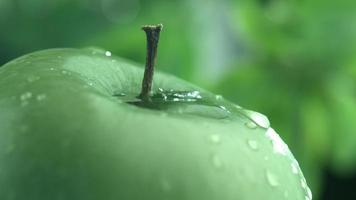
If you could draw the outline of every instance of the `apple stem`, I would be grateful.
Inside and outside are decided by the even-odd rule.
[[[142,100],[150,100],[153,78],[154,70],[154,66],[156,62],[157,51],[159,38],[161,31],[163,27],[162,23],[157,25],[146,25],[142,27],[142,30],[144,30],[146,34],[147,42],[147,47],[146,62],[143,80],[142,85],[141,92],[139,96]]]

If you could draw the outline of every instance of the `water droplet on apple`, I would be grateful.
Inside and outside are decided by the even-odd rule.
[[[166,96],[168,95],[162,94],[163,100],[166,101],[167,101],[168,97]]]
[[[204,100],[199,91],[183,91],[165,90],[159,87],[156,92],[151,96],[150,101],[144,101],[137,97],[137,93],[133,94],[127,94],[125,97],[115,94],[112,96],[119,97],[121,101],[129,104],[134,105],[141,107],[159,110],[167,111],[167,113],[173,113],[181,115],[192,115],[211,118],[218,119],[226,119],[232,116],[231,112],[223,105],[216,105],[211,103]]]
[[[243,111],[247,116],[248,117],[259,126],[263,128],[267,128],[266,129],[270,127],[270,123],[267,117],[264,115],[260,113],[253,111],[249,110],[245,110]]]
[[[52,66],[50,69],[50,71],[54,71],[55,70]]]
[[[113,96],[120,97],[125,97],[127,95],[124,93],[116,93],[118,94],[114,94]]]
[[[232,113],[224,106],[218,106],[219,108],[227,112],[228,113]]]
[[[219,101],[223,100],[223,99],[222,95],[216,95],[215,98],[218,102]]]
[[[301,185],[304,190],[307,186],[306,182],[304,178],[303,178],[299,181],[301,181]]]
[[[22,107],[24,107],[28,105],[30,103],[27,101],[22,101],[21,104]]]
[[[245,124],[248,128],[253,129],[257,128],[257,124],[254,122],[252,121],[248,121],[250,122],[246,122]]]
[[[71,72],[65,71],[67,70],[62,70],[61,73],[65,75],[71,75]]]
[[[30,92],[26,92],[24,93],[20,96],[20,100],[23,101],[24,101],[32,97],[32,93]]]
[[[312,193],[306,182],[305,178],[303,177],[301,177],[301,185],[305,192],[305,195],[306,199],[310,199],[311,200],[312,198]]]
[[[168,114],[169,113],[163,112],[159,114],[161,115],[160,116],[164,118],[168,116]]]
[[[306,191],[307,195],[305,196],[307,197],[311,200],[312,200],[312,194],[311,190],[307,185]]]
[[[32,75],[28,77],[27,76],[27,80],[29,83],[34,82],[40,79],[40,78],[41,77]]]
[[[242,107],[238,105],[234,105],[234,107],[238,109],[242,109]]]
[[[211,136],[210,134],[209,140],[214,144],[219,144],[221,141],[220,135],[216,134],[212,134]]]
[[[171,183],[166,179],[164,178],[160,180],[161,188],[164,192],[168,192],[172,190],[172,188]]]
[[[110,57],[112,55],[110,51],[106,51],[105,54],[105,56]]]
[[[211,159],[214,168],[219,169],[223,166],[223,164],[219,157],[218,156],[214,154],[214,156],[213,154],[211,158],[212,160]]]
[[[266,170],[265,174],[267,181],[270,186],[275,187],[279,185],[279,183],[278,179],[273,173],[268,170]]]
[[[288,155],[290,152],[288,147],[283,141],[280,137],[274,130],[273,128],[268,128],[267,133],[266,131],[266,136],[271,142],[275,153],[281,154],[284,155]]]
[[[157,102],[162,102],[162,100],[168,102],[174,101],[175,102],[196,102],[200,100],[202,98],[199,92],[197,91],[181,91],[165,90],[161,89],[163,88],[158,88],[158,92],[153,95],[152,97],[152,101]]]
[[[257,141],[253,140],[247,140],[247,143],[249,147],[250,148],[255,151],[257,151],[259,147],[258,148],[258,144]]]
[[[46,97],[46,95],[44,94],[40,94],[38,95],[37,95],[36,99],[39,101],[41,101],[45,99]]]
[[[182,114],[184,113],[184,110],[182,108],[178,108],[177,113]]]
[[[284,197],[287,198],[289,197],[289,193],[286,189],[284,192]]]
[[[291,166],[293,174],[298,174],[299,172],[299,167],[297,163],[298,162],[292,162]]]

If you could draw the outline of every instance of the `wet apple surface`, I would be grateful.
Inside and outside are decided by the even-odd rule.
[[[50,199],[81,200],[116,200],[120,199],[141,200],[167,200],[208,200],[311,199],[311,194],[298,164],[286,145],[270,126],[268,119],[262,114],[245,109],[176,77],[159,72],[155,73],[150,104],[136,97],[140,93],[143,68],[131,62],[98,49],[52,49],[32,53],[11,61],[0,68],[0,200],[46,200]]]

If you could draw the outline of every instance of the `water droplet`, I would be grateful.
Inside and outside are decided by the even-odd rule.
[[[219,106],[219,108],[227,112],[228,113],[232,113],[224,106]]]
[[[163,100],[166,101],[167,101],[167,97],[168,99],[167,95],[163,94],[162,93]]]
[[[36,99],[39,101],[41,101],[45,99],[46,97],[46,95],[44,94],[40,94],[38,95],[37,95]]]
[[[62,70],[61,73],[63,74],[67,74],[69,73],[65,70]]]
[[[286,155],[290,152],[288,147],[283,141],[277,133],[272,128],[268,128],[267,133],[266,131],[266,136],[271,140],[273,148],[275,153],[280,153],[278,154]]]
[[[268,128],[270,127],[270,123],[267,117],[264,115],[260,113],[254,111],[248,110],[246,110],[244,111],[249,118],[255,122],[255,123],[263,128]]]
[[[284,192],[284,197],[287,198],[289,197],[289,193],[286,189]]]
[[[253,140],[247,140],[247,143],[249,147],[253,150],[257,151],[258,149],[258,145],[257,141]]]
[[[128,94],[127,97],[120,99],[124,102],[141,107],[144,107],[152,109],[163,110],[167,111],[169,113],[189,115],[192,115],[217,119],[226,119],[232,116],[231,115],[230,111],[225,108],[227,107],[211,104],[210,102],[202,101],[202,97],[198,91],[184,91],[166,90],[162,88],[156,88],[155,92],[152,94],[150,103],[145,102],[137,98],[137,94]]]
[[[312,194],[311,190],[307,185],[306,192],[307,195],[306,196],[311,200],[312,198]]]
[[[216,134],[212,134],[211,136],[210,134],[209,140],[214,144],[219,144],[221,141],[220,135]]]
[[[178,108],[177,113],[179,114],[183,114],[184,112],[182,108]]]
[[[215,99],[219,101],[223,100],[223,99],[222,95],[217,95],[216,94]]]
[[[24,107],[28,105],[30,103],[27,101],[22,101],[21,104],[22,107]]]
[[[125,97],[127,95],[124,93],[116,93],[118,94],[114,94],[113,96],[120,97]]]
[[[304,190],[305,188],[306,190],[307,186],[305,178],[302,178],[301,181],[301,185]]]
[[[302,177],[301,180],[301,185],[305,192],[305,195],[306,199],[310,199],[311,200],[312,198],[312,193],[306,182],[306,181],[304,177]]]
[[[223,165],[221,160],[220,159],[217,155],[213,155],[211,159],[212,159],[212,163],[213,165],[216,169],[220,169],[222,166]]]
[[[88,84],[89,86],[93,86],[94,85],[93,82],[89,82]]]
[[[158,88],[158,91],[152,96],[152,100],[155,101],[162,101],[162,98],[164,101],[171,102],[171,101],[178,102],[196,102],[202,98],[199,92],[197,91],[193,91],[191,92],[187,91],[183,91],[165,90],[161,89],[163,88]]]
[[[30,92],[26,92],[20,96],[21,101],[24,101],[32,97],[32,93]]]
[[[242,107],[238,105],[234,105],[235,108],[239,109],[243,108]]]
[[[294,161],[291,165],[292,170],[293,174],[298,174],[299,172],[299,167],[297,163],[295,162]]]
[[[49,69],[52,71],[56,70],[52,67]]]
[[[266,177],[267,181],[270,186],[275,187],[279,185],[279,183],[278,179],[273,173],[268,170],[266,170]]]
[[[250,122],[246,122],[245,124],[248,128],[253,129],[257,128],[257,124],[254,122],[252,121],[248,121]]]
[[[31,83],[32,82],[39,80],[41,78],[38,76],[29,76],[27,79],[27,81]]]
[[[106,56],[110,57],[112,55],[110,51],[106,51],[105,53],[105,57]]]
[[[161,185],[161,187],[164,192],[168,192],[171,191],[172,187],[170,182],[166,179],[161,179],[160,183]]]
[[[160,116],[164,118],[168,116],[168,113],[164,112],[162,112],[161,111]]]
[[[189,92],[186,94],[188,98],[189,97],[197,99],[201,99],[202,98],[199,92],[200,91],[192,91],[194,92]]]

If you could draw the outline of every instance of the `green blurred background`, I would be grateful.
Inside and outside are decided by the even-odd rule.
[[[143,63],[145,58],[145,34],[139,29],[142,24],[163,23],[165,27],[161,37],[158,59],[158,68],[209,89],[244,107],[264,113],[269,117],[273,126],[288,144],[298,159],[312,189],[315,199],[356,199],[356,1],[348,0],[224,0],[217,1],[205,0],[41,0],[0,0],[0,65],[23,54],[42,49],[57,47],[77,47],[98,46],[109,50],[114,54]]]

